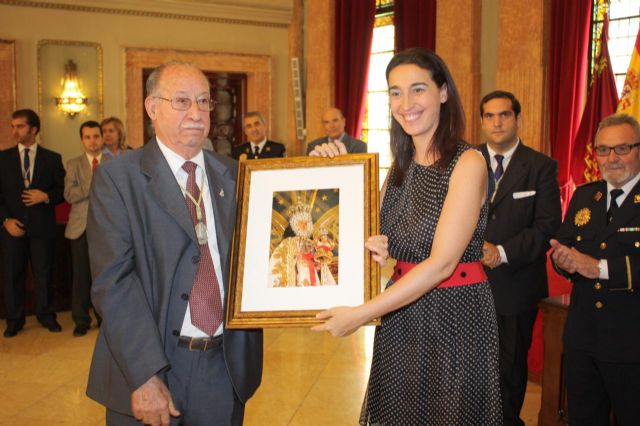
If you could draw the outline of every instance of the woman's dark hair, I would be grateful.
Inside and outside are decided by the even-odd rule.
[[[441,171],[445,170],[449,165],[457,151],[457,145],[463,138],[465,123],[465,116],[457,89],[451,74],[443,60],[431,50],[420,48],[412,48],[397,53],[391,60],[386,69],[386,78],[388,83],[390,72],[399,65],[413,64],[428,71],[436,85],[440,88],[446,85],[447,91],[447,101],[441,104],[439,121],[429,151],[437,160],[434,166]],[[395,185],[401,185],[405,174],[414,157],[415,150],[411,136],[406,133],[392,115],[391,119],[390,140],[391,151],[394,159],[391,167],[395,172],[395,179],[391,183]]]

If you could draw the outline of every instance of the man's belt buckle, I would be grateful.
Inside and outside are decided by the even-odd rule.
[[[188,347],[189,351],[206,351],[209,341],[209,339],[203,339],[199,338],[191,337]],[[194,342],[196,343],[200,342],[204,342],[204,347],[194,347]]]

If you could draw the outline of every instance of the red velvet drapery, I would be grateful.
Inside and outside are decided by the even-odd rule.
[[[550,128],[549,134],[552,157],[558,161],[558,176],[564,210],[574,190],[571,175],[571,163],[573,151],[573,144],[581,119],[586,93],[589,39],[591,16],[591,1],[576,1],[552,0],[549,81],[549,110]]]
[[[435,50],[436,24],[436,0],[394,0],[395,48],[397,52],[410,47],[422,47]]]
[[[600,55],[595,58],[595,65],[590,88],[588,93],[585,107],[582,115],[580,127],[577,131],[574,147],[572,163],[572,177],[576,186],[589,181],[597,180],[599,176],[595,155],[592,151],[594,139],[599,123],[606,117],[615,113],[618,103],[618,94],[608,49],[608,29],[609,21],[606,17],[600,39]]]
[[[371,0],[364,1],[336,0],[335,60],[335,105],[341,109],[346,119],[346,133],[358,138],[361,132],[365,105],[365,100],[374,21],[375,17],[375,2]]]

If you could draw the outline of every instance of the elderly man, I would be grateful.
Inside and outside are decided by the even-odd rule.
[[[273,158],[284,157],[286,149],[283,144],[273,141],[267,139],[267,126],[263,116],[260,112],[254,111],[245,114],[243,118],[243,130],[247,138],[248,142],[232,148],[232,157],[238,160],[243,153],[248,159]]]
[[[564,332],[564,366],[568,387],[569,421],[571,425],[608,425],[611,409],[619,426],[636,425],[640,423],[640,328],[640,243],[640,126],[634,118],[625,115],[613,115],[600,122],[594,145],[597,162],[604,180],[582,185],[575,192],[556,240],[551,240],[554,262],[573,282],[570,306]]]
[[[262,365],[262,330],[234,331],[225,329],[223,322],[230,246],[235,215],[235,186],[236,164],[232,159],[201,149],[210,126],[210,112],[214,107],[208,82],[202,72],[188,63],[172,62],[156,68],[147,79],[145,106],[157,136],[143,148],[99,167],[94,175],[87,229],[93,278],[92,299],[103,320],[92,361],[87,394],[107,407],[107,425],[166,425],[170,424],[203,425],[241,425],[245,404],[260,384]]]
[[[329,109],[323,114],[322,123],[326,133],[326,136],[315,140],[309,143],[307,147],[307,155],[320,156],[328,154],[366,153],[367,151],[367,145],[362,141],[354,138],[345,133],[345,129],[346,121],[342,111],[335,107]]]

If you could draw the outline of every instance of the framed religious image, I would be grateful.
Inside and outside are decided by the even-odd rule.
[[[380,290],[380,268],[363,244],[368,237],[379,233],[378,161],[377,154],[358,154],[327,158],[302,157],[240,161],[237,188],[238,210],[233,244],[226,322],[227,328],[250,328],[308,326],[319,323],[315,316],[319,311],[336,306],[356,306],[375,296]]]

